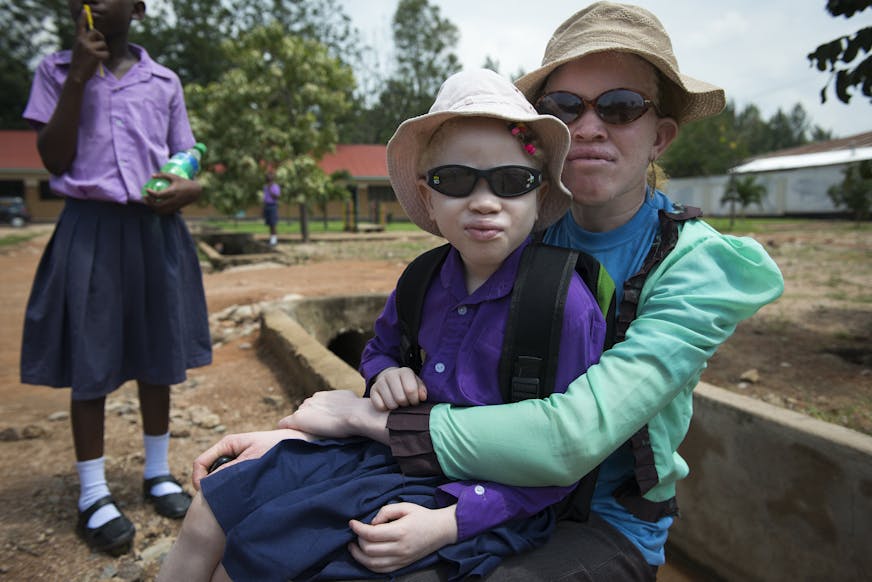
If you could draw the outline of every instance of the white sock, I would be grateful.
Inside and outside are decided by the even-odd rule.
[[[79,476],[81,489],[78,504],[79,510],[83,511],[100,499],[110,494],[105,477],[104,462],[105,456],[92,460],[77,462],[76,466]],[[115,505],[111,504],[102,507],[95,512],[88,521],[87,527],[92,529],[96,528],[121,515]]]
[[[277,243],[277,235],[271,235],[270,238],[270,244],[272,245],[276,245]]]
[[[168,432],[163,435],[153,436],[143,434],[144,442],[145,456],[144,479],[148,479],[164,475],[169,475],[170,471],[168,463],[168,451],[170,435]],[[151,490],[151,494],[155,496],[163,496],[168,494],[181,492],[183,490],[177,485],[170,482],[156,484]]]

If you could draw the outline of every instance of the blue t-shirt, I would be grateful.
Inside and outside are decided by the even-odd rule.
[[[582,250],[596,258],[605,268],[615,283],[617,293],[616,302],[620,305],[624,281],[639,271],[659,229],[658,210],[673,210],[673,204],[662,192],[656,191],[653,197],[646,195],[644,203],[631,220],[619,227],[607,232],[588,232],[578,226],[569,212],[546,231],[544,241],[550,244]],[[625,535],[642,553],[649,564],[658,565],[665,563],[664,546],[673,517],[665,517],[654,523],[643,521],[630,514],[611,494],[614,490],[633,476],[634,461],[629,445],[624,444],[601,464],[590,509]]]

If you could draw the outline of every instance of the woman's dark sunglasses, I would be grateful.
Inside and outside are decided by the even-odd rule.
[[[484,178],[495,195],[506,198],[517,197],[533,190],[540,186],[542,182],[542,172],[536,169],[517,165],[501,166],[483,170],[460,165],[444,165],[429,170],[426,175],[427,185],[441,194],[451,197],[467,197],[474,189],[476,184],[480,178]]]
[[[583,115],[587,107],[591,107],[602,121],[614,125],[623,125],[628,124],[640,118],[653,106],[657,111],[656,105],[649,99],[637,92],[627,89],[614,89],[605,92],[592,100],[588,100],[570,92],[558,91],[543,95],[536,103],[536,108],[539,113],[553,115],[568,125]]]

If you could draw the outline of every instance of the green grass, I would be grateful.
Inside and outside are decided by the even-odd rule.
[[[268,234],[268,227],[259,219],[244,220],[216,219],[208,219],[197,222],[202,226],[232,233]],[[309,224],[309,234],[326,233],[340,233],[345,231],[345,222],[337,220],[328,221],[326,230],[323,220],[311,220]],[[287,221],[282,219],[277,226],[278,235],[287,234],[300,234],[300,224],[298,220]],[[420,230],[413,222],[391,222],[384,227],[386,232],[403,232]]]
[[[37,235],[35,234],[15,234],[11,235],[0,237],[0,247],[4,247],[11,246],[24,242],[33,238]]]

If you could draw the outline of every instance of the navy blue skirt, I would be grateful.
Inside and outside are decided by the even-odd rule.
[[[266,226],[273,226],[277,225],[278,221],[278,205],[275,203],[265,203],[263,206],[263,215]]]
[[[133,378],[150,384],[169,385],[184,381],[187,369],[209,364],[212,358],[207,309],[200,267],[193,240],[180,214],[161,216],[142,204],[125,205],[68,198],[37,270],[26,310],[21,357],[21,378],[23,383],[72,388],[72,399],[87,400],[105,396]]]
[[[259,459],[243,462],[217,472],[201,482],[201,491],[226,535],[226,545],[222,563],[233,580],[283,581],[340,580],[386,578],[363,567],[352,558],[345,545],[357,538],[347,524],[352,517],[368,524],[383,505],[407,501],[432,509],[452,503],[454,498],[436,492],[444,478],[403,476],[386,446],[366,439],[313,441],[285,440]],[[452,580],[486,576],[506,557],[528,551],[546,543],[556,524],[550,509],[529,518],[512,521],[467,540],[448,546],[394,573],[392,577],[436,566]]]

